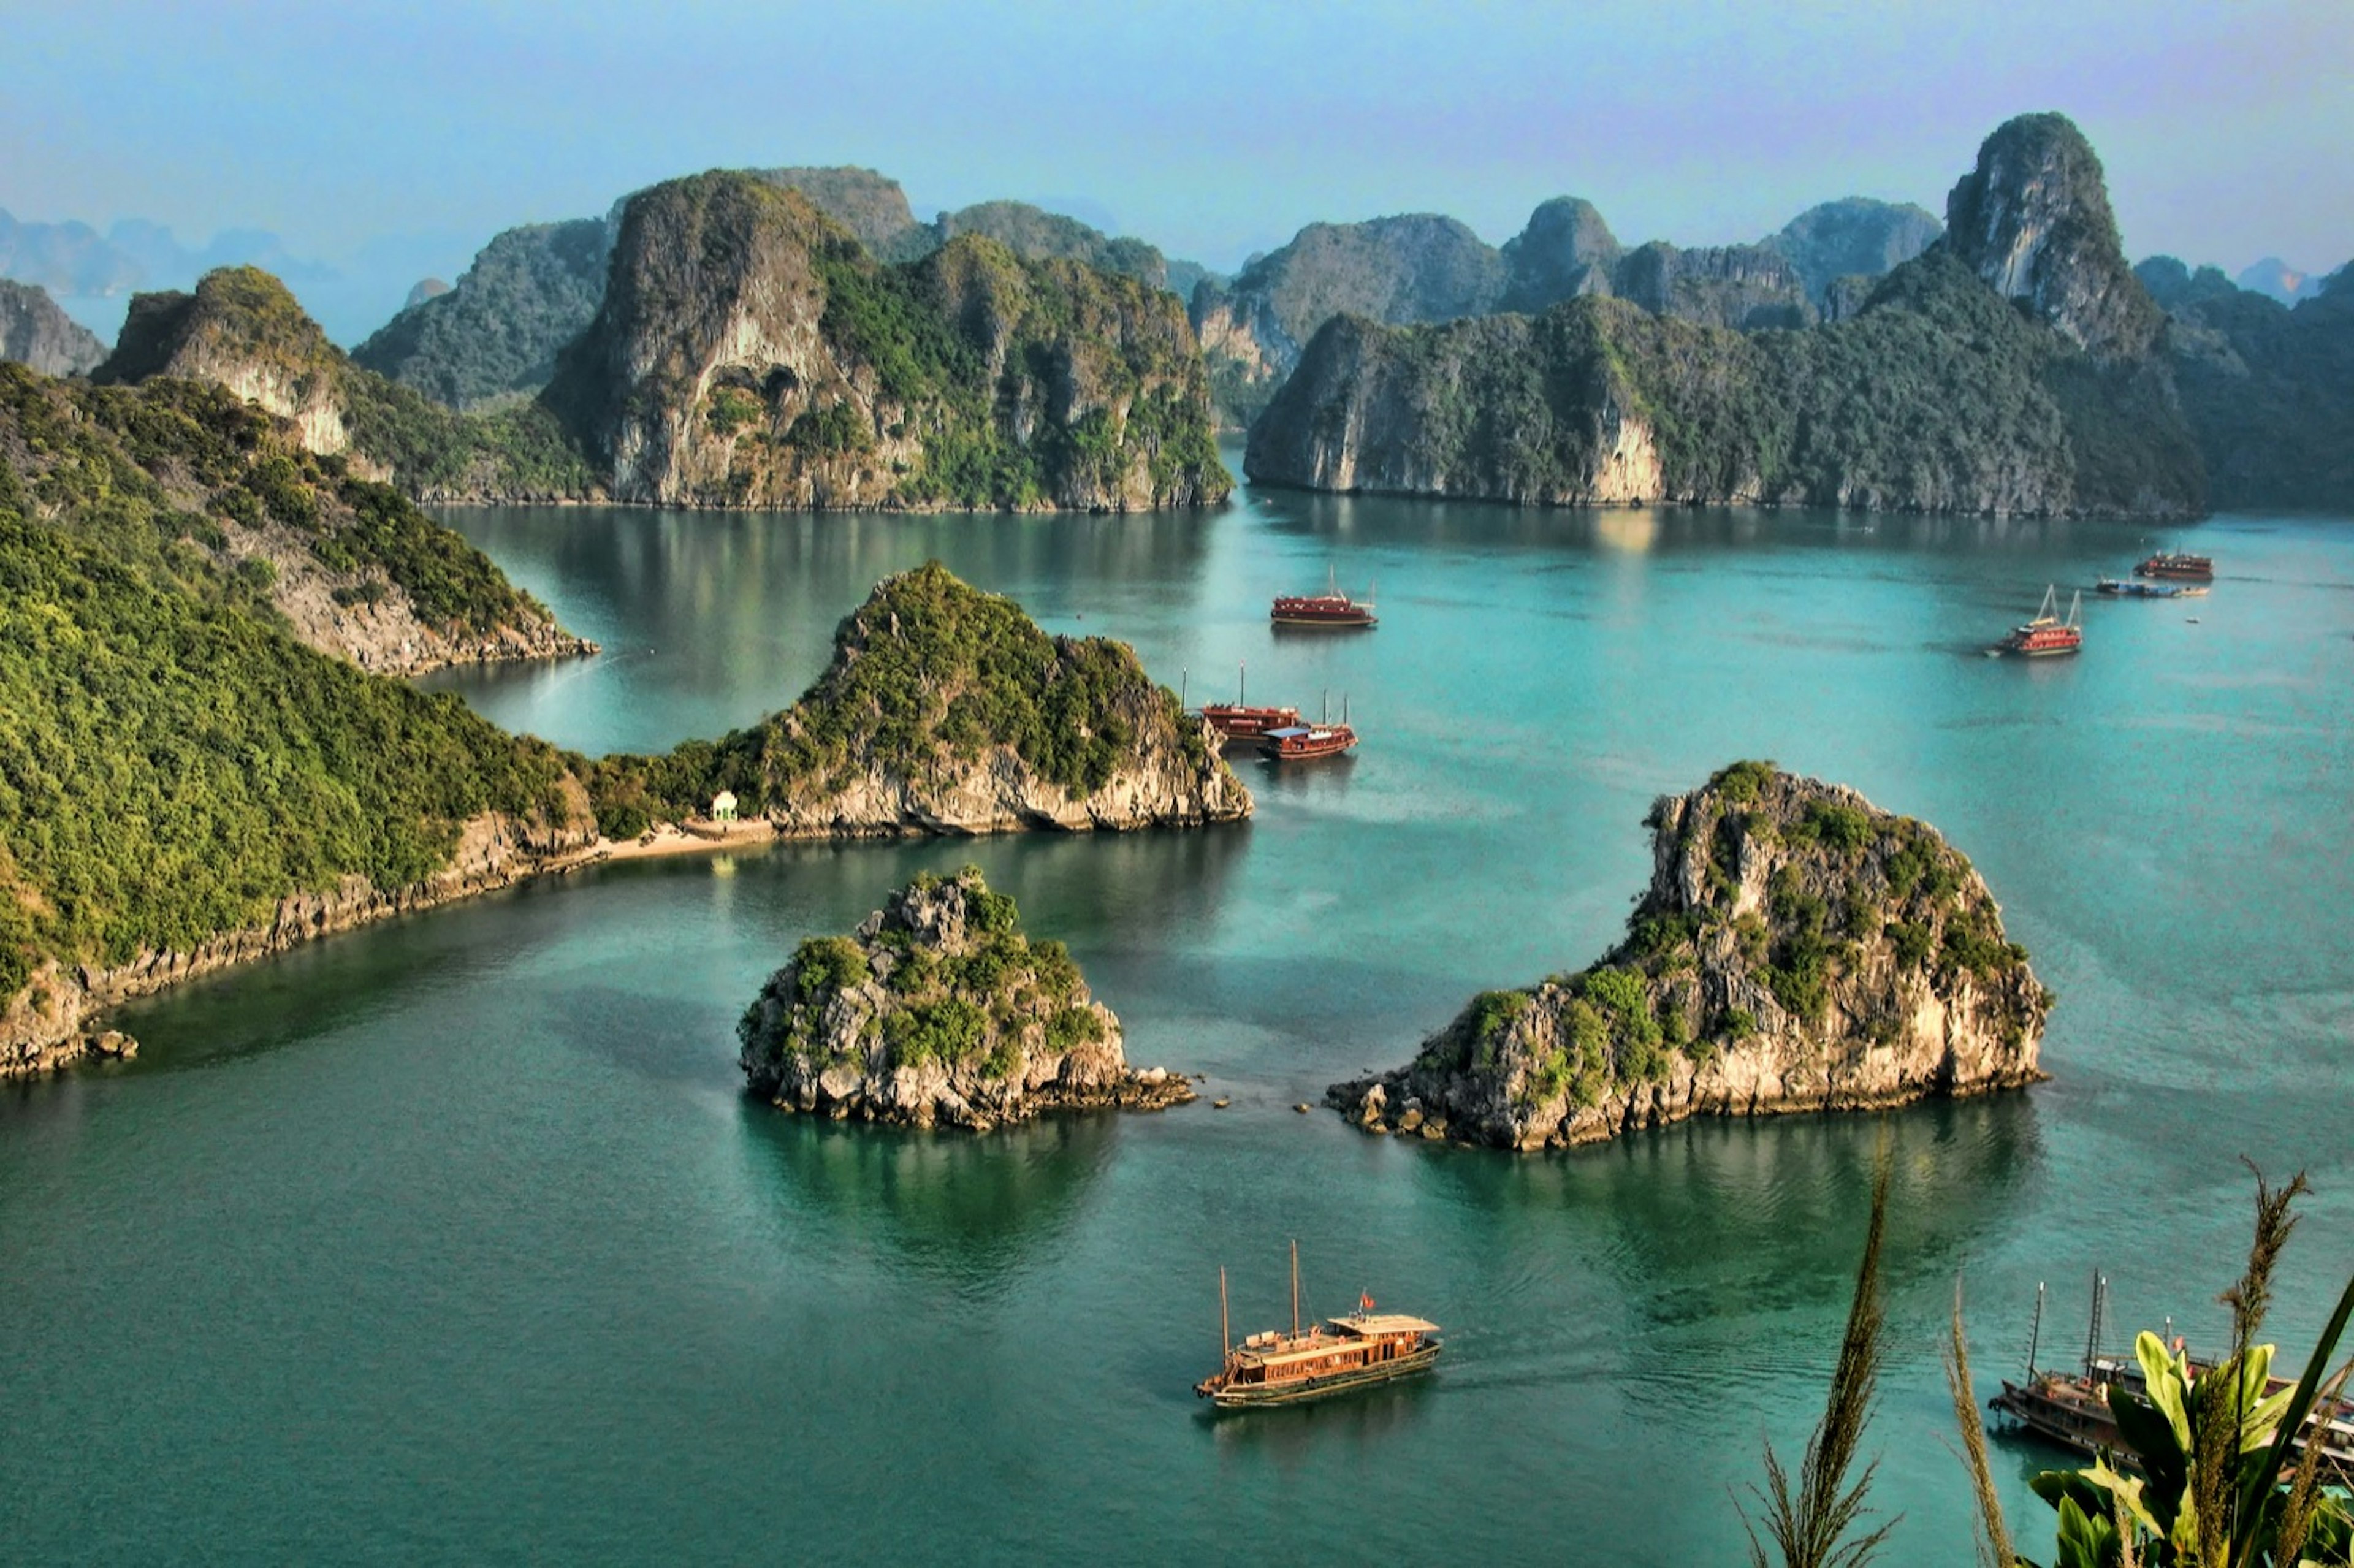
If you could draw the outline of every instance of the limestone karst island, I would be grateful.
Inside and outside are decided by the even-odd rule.
[[[1371,1556],[1648,1568],[2354,1568],[2354,13],[2327,0],[2168,6],[1242,8],[773,7],[177,7],[134,1],[12,14],[0,56],[0,1556],[16,1563],[1362,1563]]]

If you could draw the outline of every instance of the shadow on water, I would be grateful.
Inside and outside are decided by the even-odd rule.
[[[1561,1215],[1580,1255],[1615,1278],[1617,1294],[1639,1321],[1662,1329],[1809,1312],[1841,1302],[1850,1289],[1878,1150],[1885,1137],[1894,1174],[1886,1249],[1892,1287],[1941,1280],[1988,1234],[2000,1234],[2034,1183],[2043,1159],[2037,1113],[2030,1095],[2015,1093],[1961,1101],[1936,1101],[1881,1116],[1808,1115],[1755,1118],[1702,1118],[1586,1150],[1534,1157],[1427,1146],[1421,1174],[1458,1217],[1458,1244],[1472,1255],[1494,1256],[1535,1244],[1534,1230],[1562,1237]]]
[[[1261,1410],[1222,1411],[1204,1400],[1194,1414],[1195,1424],[1210,1432],[1221,1459],[1247,1459],[1283,1466],[1325,1457],[1329,1446],[1336,1443],[1351,1448],[1375,1444],[1410,1432],[1427,1419],[1433,1402],[1444,1398],[1447,1373],[1443,1356],[1440,1365],[1426,1374],[1315,1403]]]
[[[1007,1289],[1032,1254],[1066,1231],[1118,1146],[1117,1112],[1052,1116],[1027,1125],[984,1134],[836,1123],[781,1111],[747,1097],[740,1102],[744,1138],[773,1172],[779,1200],[828,1224],[847,1248],[880,1242],[912,1267],[978,1298]]]

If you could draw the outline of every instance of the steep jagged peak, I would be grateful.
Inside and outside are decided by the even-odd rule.
[[[1502,308],[1511,311],[1533,312],[1576,294],[1610,291],[1611,272],[1620,259],[1623,249],[1599,211],[1584,198],[1561,195],[1538,205],[1522,232],[1500,249],[1508,281]]]
[[[2103,358],[2137,357],[2150,349],[2163,316],[2126,261],[2099,159],[2084,133],[2063,114],[2046,112],[2019,116],[2003,124],[1982,143],[1975,169],[1956,185],[1947,202],[1947,243],[1955,255],[2000,294],[2024,302],[2074,343]]]

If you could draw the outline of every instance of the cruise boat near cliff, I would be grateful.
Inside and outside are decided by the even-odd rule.
[[[1300,715],[1296,706],[1250,706],[1246,705],[1246,667],[1238,664],[1237,698],[1233,704],[1204,704],[1199,713],[1225,741],[1257,740],[1274,729],[1298,726]]]
[[[1376,1313],[1371,1295],[1360,1294],[1358,1312],[1300,1328],[1297,1242],[1291,1255],[1292,1325],[1288,1334],[1276,1329],[1248,1335],[1240,1348],[1232,1343],[1225,1270],[1219,1270],[1223,1360],[1220,1371],[1194,1385],[1197,1396],[1211,1399],[1222,1410],[1306,1403],[1428,1372],[1443,1349],[1437,1325],[1414,1316]]]
[[[1276,625],[1344,629],[1374,627],[1377,623],[1373,600],[1356,601],[1338,589],[1336,569],[1330,571],[1327,592],[1318,595],[1277,597],[1272,603],[1271,620]]]
[[[1998,647],[1999,652],[2031,657],[2039,657],[2075,653],[2081,650],[2083,636],[2080,624],[2081,592],[2073,597],[2068,619],[2063,622],[2056,617],[2056,587],[2049,587],[2036,619],[2015,629]]]
[[[2212,557],[2190,554],[2160,552],[2153,555],[2137,565],[2134,575],[2143,577],[2173,578],[2200,581],[2211,581],[2214,575]]]
[[[1269,762],[1304,761],[1340,756],[1352,749],[1359,743],[1356,733],[1347,721],[1347,700],[1344,694],[1344,718],[1336,724],[1329,720],[1329,697],[1324,719],[1312,726],[1294,724],[1267,730],[1260,736],[1262,757]]]

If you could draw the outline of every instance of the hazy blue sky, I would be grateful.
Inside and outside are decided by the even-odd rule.
[[[1596,201],[1622,238],[1701,243],[1759,237],[1816,200],[1853,193],[1918,201],[1936,212],[1984,133],[2013,112],[2058,107],[2077,119],[2103,154],[2130,252],[2169,251],[2236,268],[2269,252],[2319,269],[2354,256],[2354,6],[2349,0],[1946,4],[1485,5],[1132,5],[697,4],[29,4],[15,0],[0,53],[0,204],[22,218],[156,218],[193,242],[225,226],[277,229],[296,253],[347,261],[369,241],[455,269],[491,231],[518,220],[587,215],[651,180],[715,165],[862,163],[899,177],[921,215],[991,196],[1078,198],[1173,253],[1227,267],[1313,219],[1444,209],[1500,241],[1542,197],[1566,191]]]

